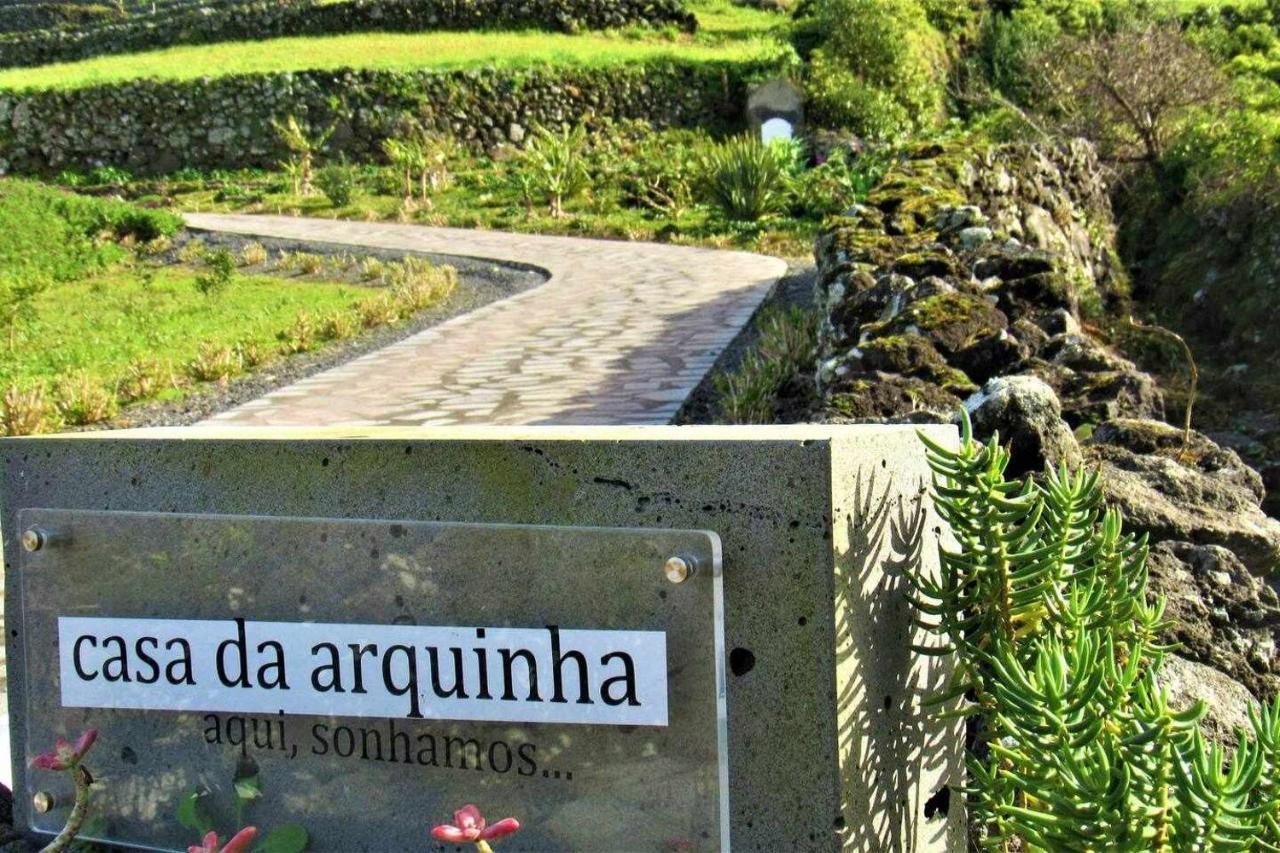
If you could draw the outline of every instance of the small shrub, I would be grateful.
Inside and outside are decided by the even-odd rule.
[[[233,347],[208,343],[201,343],[196,356],[188,365],[188,373],[197,381],[215,381],[223,383],[243,370],[238,354]]]
[[[241,250],[239,259],[242,266],[250,267],[263,265],[268,261],[269,254],[266,248],[259,242],[253,241],[244,245]]]
[[[215,295],[223,291],[233,282],[236,265],[235,255],[226,247],[221,247],[205,255],[204,261],[208,270],[196,276],[195,285],[198,291],[207,296]]]
[[[188,241],[182,245],[177,254],[177,258],[181,263],[189,265],[197,265],[203,262],[208,250],[205,244],[199,238]]]
[[[172,368],[157,359],[150,357],[141,357],[130,362],[120,383],[118,395],[122,403],[127,403],[149,399],[155,396],[165,387],[173,384],[174,379]]]
[[[319,254],[306,252],[295,253],[294,259],[298,270],[304,275],[317,275],[325,268],[325,258]]]
[[[394,299],[405,309],[405,313],[413,313],[430,306],[445,298],[455,289],[457,282],[456,270],[451,267],[437,267],[424,260],[407,258],[402,265],[398,265],[388,279]]]
[[[781,398],[792,383],[808,390],[809,383],[803,380],[812,373],[817,353],[817,322],[815,313],[798,308],[775,308],[765,310],[756,322],[759,338],[753,350],[734,373],[716,375],[714,379],[721,419],[733,424],[764,424],[777,422]]]
[[[712,204],[728,219],[740,221],[757,221],[782,209],[787,200],[788,176],[778,150],[750,136],[740,136],[709,147],[701,159],[701,189],[707,201]]]
[[[333,312],[326,316],[320,327],[320,337],[326,340],[343,340],[353,337],[359,330],[357,319],[350,313],[338,310]]]
[[[255,341],[242,341],[235,346],[236,352],[241,362],[246,369],[252,369],[260,366],[270,360],[270,353]]]
[[[1106,507],[1099,473],[1047,468],[1042,477],[1007,479],[1008,452],[994,435],[986,445],[974,440],[968,417],[963,411],[960,449],[938,446],[925,437],[938,515],[948,523],[958,548],[940,547],[940,572],[909,568],[905,574],[918,626],[936,636],[922,651],[947,658],[948,681],[929,702],[949,717],[971,717],[967,810],[972,831],[983,847],[1013,850],[1271,850],[1280,839],[1275,795],[1280,782],[1280,701],[1248,711],[1248,729],[1237,729],[1234,749],[1206,743],[1198,725],[1207,708],[1201,700],[1188,709],[1173,709],[1160,674],[1169,647],[1159,639],[1166,629],[1164,598],[1148,595],[1147,541],[1124,531],[1120,511]]]
[[[382,259],[372,256],[362,258],[358,265],[360,277],[366,281],[378,279],[382,278],[385,272],[386,264]]]
[[[115,416],[117,409],[117,400],[115,394],[104,386],[87,372],[82,370],[65,377],[58,383],[56,391],[57,408],[65,423],[74,426],[92,425],[106,421]]]
[[[44,430],[54,415],[54,406],[49,402],[43,385],[35,385],[27,388],[14,384],[7,387],[0,401],[0,424],[4,429],[4,434],[12,436],[36,434]]]
[[[315,158],[326,145],[334,130],[334,126],[317,133],[313,133],[298,121],[295,115],[289,115],[283,123],[273,121],[272,125],[280,142],[289,150],[291,156],[288,162],[295,182],[294,195],[311,195],[313,191],[314,167]]]
[[[132,174],[126,170],[117,167],[107,166],[103,166],[93,169],[88,176],[88,183],[97,186],[104,186],[123,187],[129,184],[133,178]]]
[[[277,338],[281,341],[280,351],[287,355],[307,352],[314,348],[316,341],[314,322],[309,314],[303,312],[298,315],[294,322],[288,329],[281,332]]]
[[[333,207],[344,207],[350,204],[354,196],[357,183],[356,171],[352,166],[344,164],[331,164],[319,170],[315,179],[316,184]]]
[[[360,302],[357,310],[364,328],[373,328],[394,323],[400,319],[401,309],[396,299],[390,294],[383,294]]]

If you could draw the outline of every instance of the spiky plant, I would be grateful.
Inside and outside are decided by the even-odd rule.
[[[1251,712],[1252,733],[1240,732],[1235,750],[1206,744],[1198,725],[1205,712],[1203,704],[1175,712],[1158,678],[1168,648],[1159,642],[1165,602],[1147,597],[1146,540],[1124,533],[1120,512],[1104,507],[1098,473],[1048,469],[1042,479],[1010,480],[1004,475],[1010,456],[995,437],[985,444],[975,441],[966,415],[959,449],[948,449],[922,436],[934,474],[933,491],[939,514],[950,524],[957,548],[942,548],[940,573],[913,572],[909,578],[919,623],[946,637],[945,646],[918,651],[949,656],[955,662],[951,684],[933,700],[943,713],[971,718],[967,797],[971,823],[981,846],[999,849],[1157,851],[1275,849],[1279,844],[1280,702]]]

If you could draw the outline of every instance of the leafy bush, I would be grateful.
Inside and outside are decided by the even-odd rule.
[[[948,64],[944,40],[930,22],[919,0],[825,0],[815,5],[816,30],[826,37],[812,57],[808,87],[816,119],[831,126],[846,126],[863,137],[888,140],[934,123],[941,115]]]
[[[215,295],[226,289],[234,279],[236,264],[235,255],[226,247],[221,247],[209,252],[203,257],[207,269],[195,277],[195,284],[198,291],[207,296]]]
[[[693,204],[695,176],[697,172],[699,151],[707,145],[707,137],[703,131],[667,131],[659,134],[647,126],[622,128],[613,143],[598,155],[601,165],[596,171],[600,181],[618,184],[622,203],[676,218]]]
[[[744,135],[708,147],[702,156],[700,164],[700,187],[707,202],[713,205],[728,219],[753,222],[782,210],[787,202],[789,175],[786,166],[788,162],[787,151],[772,145],[767,145],[752,136]]]
[[[821,218],[844,213],[854,204],[863,200],[869,191],[876,186],[892,164],[895,154],[891,148],[872,150],[856,157],[839,150],[824,162],[813,168],[799,173],[792,181],[792,212],[800,217]]]
[[[1205,710],[1202,702],[1187,711],[1173,711],[1158,678],[1167,649],[1156,641],[1163,627],[1163,600],[1147,600],[1146,541],[1124,533],[1119,512],[1104,508],[1098,474],[1048,470],[1042,481],[1005,479],[1009,455],[995,436],[985,445],[974,442],[966,415],[958,451],[927,443],[938,512],[951,527],[960,548],[942,551],[940,576],[909,573],[920,624],[939,635],[946,645],[920,651],[953,657],[951,684],[934,702],[960,704],[953,712],[974,716],[978,730],[968,758],[970,819],[984,847],[1055,850],[1238,850],[1280,842],[1275,793],[1280,776],[1280,703],[1251,712],[1253,740],[1240,731],[1238,747],[1230,753],[1206,745],[1197,725]]]
[[[351,203],[355,193],[357,183],[356,170],[351,166],[344,164],[330,164],[319,170],[314,181],[333,207],[344,207]]]

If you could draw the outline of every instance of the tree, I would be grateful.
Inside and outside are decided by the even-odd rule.
[[[1117,161],[1144,162],[1157,168],[1188,111],[1226,100],[1227,84],[1210,57],[1186,38],[1176,23],[1151,23],[1083,36],[1064,36],[1034,59],[1040,111],[1059,124],[1064,133],[1086,137],[1098,145],[1102,157]]]

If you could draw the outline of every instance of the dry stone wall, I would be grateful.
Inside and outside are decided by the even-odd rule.
[[[377,159],[380,141],[399,132],[410,118],[484,149],[522,140],[534,124],[574,123],[596,117],[640,119],[661,126],[710,125],[739,121],[747,81],[768,72],[763,64],[662,62],[591,69],[544,67],[516,70],[472,70],[456,72],[345,70],[237,76],[174,82],[141,81],[66,91],[0,92],[0,172],[43,173],[111,164],[140,174],[164,174],[183,167],[226,168],[273,165],[287,156],[270,124],[293,113],[314,129],[336,127],[328,151],[356,160]]]
[[[1234,451],[1165,422],[1164,398],[1154,378],[1107,344],[1084,319],[1103,319],[1112,304],[1125,308],[1126,279],[1114,249],[1114,226],[1102,173],[1091,146],[1080,141],[1051,146],[950,144],[913,150],[866,200],[826,232],[817,242],[818,298],[823,308],[818,418],[837,421],[951,421],[963,405],[983,439],[997,432],[1012,450],[1012,474],[1038,473],[1047,462],[1100,469],[1108,502],[1122,510],[1128,527],[1152,537],[1151,587],[1170,602],[1168,638],[1183,645],[1171,672],[1212,672],[1220,696],[1272,699],[1280,690],[1280,605],[1274,571],[1280,564],[1280,523],[1262,512],[1263,480]],[[1210,732],[1229,732],[1231,715],[1244,719],[1241,701],[1223,702],[1211,710]],[[1183,686],[1182,703],[1204,690],[1205,676],[1170,680]]]
[[[197,5],[169,6],[152,14],[140,13],[118,22],[81,29],[50,29],[0,37],[0,67],[32,66],[83,59],[100,55],[130,53],[170,46],[290,36],[335,34],[366,31],[419,32],[423,31],[534,28],[571,32],[581,29],[599,29],[640,24],[659,26],[674,25],[688,31],[696,30],[696,19],[679,0],[406,0],[356,0],[323,4],[308,0],[221,2],[215,0]]]

